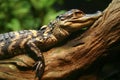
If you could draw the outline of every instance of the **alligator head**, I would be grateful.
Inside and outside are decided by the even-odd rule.
[[[56,19],[52,21],[47,25],[41,27],[42,32],[43,30],[43,35],[46,36],[47,36],[52,33],[52,34],[58,38],[63,37],[65,37],[71,33],[77,31],[75,30],[80,30],[82,28],[90,25],[94,23],[96,19],[98,19],[102,14],[102,12],[98,11],[97,13],[93,14],[86,14],[80,10],[76,9],[71,9],[73,10],[67,11],[67,12],[56,17]]]
[[[77,9],[73,9],[69,11],[64,14],[58,16],[57,18],[59,21],[59,27],[60,27],[69,32],[69,33],[73,32],[82,28],[90,25],[93,24],[96,20],[97,19],[102,15],[102,12],[99,11],[93,14],[86,14],[80,10]]]

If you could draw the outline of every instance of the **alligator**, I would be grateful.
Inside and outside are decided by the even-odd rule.
[[[13,57],[17,55],[23,54],[24,53],[28,55],[32,55],[36,56],[35,61],[36,61],[34,67],[35,67],[36,77],[38,77],[40,79],[44,72],[45,66],[44,58],[42,54],[42,50],[43,51],[52,47],[58,43],[62,41],[66,38],[72,33],[76,31],[81,29],[82,28],[92,24],[102,15],[102,12],[98,11],[97,13],[93,14],[86,14],[82,11],[77,9],[73,9],[69,11],[68,11],[63,14],[59,15],[52,21],[47,25],[42,26],[39,30],[26,30],[16,31],[0,34],[0,60]]]

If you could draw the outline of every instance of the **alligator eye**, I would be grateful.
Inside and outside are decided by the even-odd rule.
[[[81,17],[85,14],[81,11],[77,12],[75,12],[74,16],[79,17]]]
[[[69,15],[65,18],[69,19],[73,17],[73,14]]]

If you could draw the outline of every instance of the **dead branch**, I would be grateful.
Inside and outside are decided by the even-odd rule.
[[[108,7],[104,10],[103,15],[103,16],[98,19],[94,24],[94,25],[81,35],[72,40],[68,41],[68,42],[61,46],[55,47],[46,52],[44,52],[45,61],[45,65],[46,65],[44,74],[42,78],[42,80],[75,80],[75,78],[71,79],[73,78],[70,77],[77,73],[81,74],[77,76],[79,76],[85,72],[85,70],[89,68],[97,59],[106,54],[108,54],[107,52],[110,46],[119,41],[120,41],[120,0],[113,0]],[[33,80],[33,79],[35,76],[35,72],[32,71],[32,68],[35,61],[29,57],[25,55],[20,55],[13,58],[5,60],[1,60],[0,63],[0,79],[5,80]],[[86,76],[90,79],[91,76],[93,76],[92,80],[96,80],[96,79],[93,74],[90,76]],[[81,77],[80,80],[83,80],[83,77]],[[27,60],[24,60],[25,59]]]
[[[45,53],[44,54],[45,58],[45,62],[46,66],[44,75],[42,79],[45,80],[52,80],[65,79],[72,74],[78,70],[82,72],[84,70],[87,68],[96,60],[101,56],[104,55],[108,48],[113,44],[118,41],[120,41],[120,1],[118,0],[113,0],[108,7],[107,7],[103,13],[103,16],[97,20],[93,26],[88,30],[80,36],[75,39],[70,41],[64,45],[56,48],[54,48],[50,50]]]

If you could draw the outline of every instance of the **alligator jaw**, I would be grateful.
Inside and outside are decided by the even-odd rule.
[[[84,16],[80,17],[77,16],[68,20],[65,20],[60,22],[60,26],[64,29],[69,32],[72,32],[78,30],[82,28],[90,25],[94,23],[102,14],[102,12],[98,11],[97,13],[93,14],[85,14]]]
[[[79,17],[75,19],[69,20],[66,22],[80,22],[78,23],[82,22],[80,23],[85,22],[89,20],[93,20],[91,19],[95,20],[99,18],[102,14],[102,12],[98,11],[96,12],[98,13],[92,14],[86,14],[82,17],[79,18]]]

